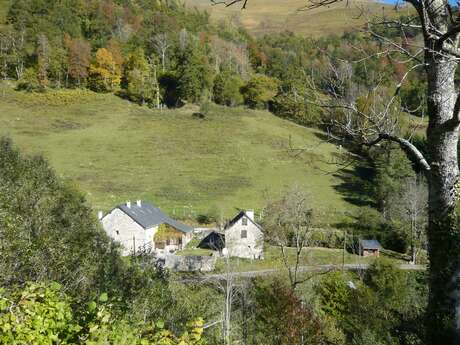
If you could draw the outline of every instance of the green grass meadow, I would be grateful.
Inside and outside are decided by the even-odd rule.
[[[303,249],[299,264],[301,266],[330,265],[354,264],[356,265],[369,264],[375,261],[376,257],[364,257],[346,252],[344,253],[342,249],[337,249],[314,247],[307,247]],[[231,268],[238,272],[263,270],[268,269],[278,269],[282,270],[286,267],[283,261],[280,249],[276,247],[266,245],[264,252],[264,260],[253,260],[237,258],[231,258]],[[294,248],[285,248],[288,262],[291,267],[295,267],[295,260],[296,256]],[[216,264],[216,271],[223,272],[227,269],[225,259],[219,258]],[[396,264],[404,262],[399,259],[395,259],[384,253],[380,255],[392,261]]]
[[[73,181],[84,192],[95,209],[109,210],[118,203],[138,199],[149,200],[177,217],[192,213],[218,212],[229,218],[239,208],[253,208],[257,210],[264,206],[268,198],[296,183],[310,193],[315,208],[330,215],[331,221],[351,207],[334,188],[342,182],[332,175],[324,173],[324,169],[336,169],[328,163],[338,151],[335,146],[321,141],[316,130],[304,128],[278,118],[265,111],[254,111],[243,108],[229,108],[214,106],[204,121],[191,116],[198,108],[192,105],[172,110],[154,110],[136,105],[110,94],[96,94],[86,90],[52,91],[45,93],[29,93],[17,92],[3,84],[0,90],[0,134],[10,136],[19,147],[29,154],[41,154],[48,159],[60,176]],[[308,148],[302,155],[294,155],[289,145]]]

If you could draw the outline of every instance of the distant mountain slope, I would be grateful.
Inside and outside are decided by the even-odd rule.
[[[345,1],[327,7],[311,10],[301,10],[307,2],[303,0],[250,0],[247,9],[241,11],[241,6],[236,5],[229,7],[218,5],[212,6],[210,0],[184,0],[187,6],[207,10],[215,21],[226,18],[241,24],[253,34],[259,35],[271,32],[288,30],[316,37],[335,33],[339,34],[348,29],[361,26],[371,17],[384,14],[388,16],[393,16],[398,13],[403,14],[411,10],[408,6],[395,12],[394,6],[376,2],[363,0]]]
[[[165,210],[181,215],[185,212],[205,213],[212,208],[219,215],[221,208],[225,216],[234,215],[237,207],[261,209],[269,196],[296,183],[310,192],[315,209],[326,214],[325,221],[331,222],[353,208],[339,191],[343,188],[344,181],[340,175],[324,174],[325,170],[335,171],[337,166],[329,164],[340,151],[336,146],[322,141],[317,130],[304,128],[276,117],[268,112],[212,106],[209,116],[202,120],[191,115],[198,109],[195,105],[177,109],[156,111],[130,103],[110,94],[97,94],[83,90],[48,92],[43,94],[23,93],[4,88],[4,97],[0,92],[0,135],[10,135],[23,150],[30,153],[44,153],[58,173],[76,182],[86,194],[95,208],[107,210],[120,202],[139,199],[150,200]],[[308,149],[303,155],[295,155],[289,149],[289,137],[294,146]]]

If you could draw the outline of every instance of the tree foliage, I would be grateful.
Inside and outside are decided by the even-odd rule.
[[[24,157],[13,147],[10,140],[3,138],[0,142],[0,251],[2,255],[0,262],[0,285],[7,286],[32,281],[38,282],[49,280],[57,281],[74,293],[84,296],[97,288],[103,278],[104,265],[117,250],[95,220],[91,209],[80,192],[68,183],[60,181],[44,159],[37,157]]]
[[[344,338],[340,331],[326,326],[323,321],[315,313],[312,307],[300,300],[293,289],[284,283],[282,280],[276,278],[272,280],[256,280],[254,285],[252,298],[254,305],[255,328],[256,341],[274,345],[295,344],[332,344],[339,345],[344,344]]]
[[[243,103],[243,97],[241,94],[241,88],[244,83],[242,79],[237,75],[233,74],[229,69],[225,69],[216,76],[214,80],[213,93],[213,99],[215,103],[228,106],[235,106],[239,105]]]
[[[182,53],[179,61],[177,70],[178,90],[179,97],[183,100],[197,103],[201,100],[203,96],[209,95],[212,88],[213,77],[213,72],[209,65],[207,57],[204,53],[204,45],[191,43]]]
[[[320,298],[321,311],[337,320],[346,333],[352,344],[366,344],[374,342],[385,344],[422,344],[423,332],[420,321],[422,320],[427,300],[427,294],[424,274],[408,273],[398,269],[395,265],[386,259],[379,259],[374,262],[365,273],[362,282],[355,276],[350,274],[344,275],[338,272],[324,276],[317,288]]]
[[[116,64],[111,52],[105,48],[101,48],[97,50],[95,60],[89,67],[89,74],[90,78],[89,85],[92,90],[103,92],[112,91],[118,87],[120,83],[121,79],[121,73],[118,66]]]
[[[203,337],[203,320],[199,318],[187,324],[187,331],[178,336],[166,328],[164,322],[160,321],[147,324],[136,323],[129,320],[115,317],[107,294],[103,292],[97,301],[92,301],[79,313],[74,312],[71,305],[72,299],[64,293],[61,286],[57,283],[43,284],[28,283],[23,290],[0,290],[0,341],[4,344],[27,344],[48,345],[52,344],[75,345],[79,344],[92,345],[101,345],[105,344],[120,345],[199,345],[205,344]]]
[[[261,74],[257,74],[252,76],[250,80],[241,88],[241,92],[244,98],[245,104],[252,108],[257,108],[262,109],[267,108],[273,99],[277,92],[278,85],[278,81],[275,79]]]

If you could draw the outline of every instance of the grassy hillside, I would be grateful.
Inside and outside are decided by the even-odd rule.
[[[184,0],[188,6],[208,10],[213,20],[228,19],[241,24],[253,34],[262,35],[270,32],[287,30],[315,37],[331,34],[340,34],[349,29],[360,26],[374,16],[380,16],[384,14],[390,16],[397,14],[393,6],[372,1],[365,0],[341,2],[327,7],[311,10],[302,10],[308,2],[304,0],[250,0],[247,9],[241,11],[241,6],[235,5],[230,7],[210,5],[210,0]],[[409,6],[398,10],[399,15],[409,11]]]
[[[167,210],[181,216],[189,206],[197,213],[221,209],[226,216],[233,214],[238,207],[259,209],[264,205],[267,193],[272,194],[296,182],[311,193],[315,207],[330,214],[341,213],[351,207],[336,190],[341,180],[321,170],[332,168],[327,163],[338,150],[334,145],[321,142],[315,130],[302,128],[263,111],[252,111],[241,108],[233,109],[214,106],[206,120],[195,119],[191,114],[197,110],[190,106],[177,110],[155,111],[135,105],[111,95],[95,94],[89,91],[65,91],[42,94],[25,94],[4,87],[0,92],[0,135],[10,135],[21,148],[30,153],[42,153],[62,176],[74,180],[87,194],[94,207],[107,210],[118,203],[139,198],[152,201]],[[289,150],[289,135],[294,145],[311,148],[304,154],[296,157]]]
[[[7,14],[12,0],[0,0],[0,29],[5,23]]]

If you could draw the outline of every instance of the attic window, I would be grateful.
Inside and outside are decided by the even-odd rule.
[[[119,231],[117,230],[116,229],[116,234],[119,235]]]
[[[248,222],[247,218],[245,217],[243,217],[242,220],[242,224],[243,226],[247,226]]]
[[[242,238],[247,238],[247,230],[242,230],[241,233],[241,238],[244,239]]]

